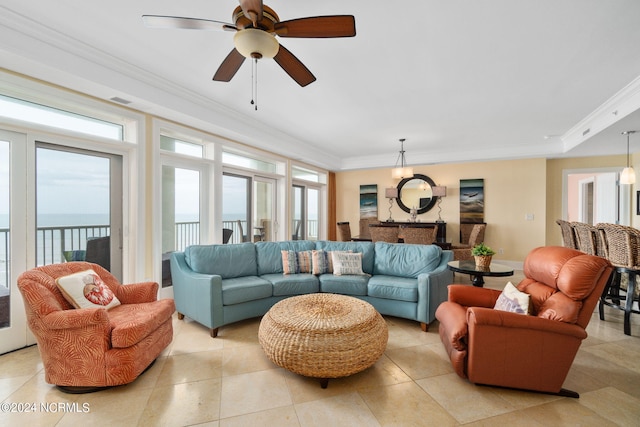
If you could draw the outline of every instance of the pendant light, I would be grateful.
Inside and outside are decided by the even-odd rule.
[[[407,139],[403,138],[398,140],[401,142],[401,149],[395,166],[392,170],[392,178],[397,179],[401,179],[413,177],[414,173],[412,168],[406,166],[405,153],[403,143]]]
[[[634,184],[636,180],[635,170],[630,165],[630,152],[629,141],[630,135],[637,131],[625,131],[621,133],[627,136],[627,165],[621,173],[620,178],[620,184],[626,184],[624,185]]]

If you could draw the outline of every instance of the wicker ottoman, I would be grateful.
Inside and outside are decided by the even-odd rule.
[[[344,377],[362,371],[371,366],[380,358],[386,348],[388,337],[388,329],[382,316],[367,302],[348,296],[324,293],[319,293],[288,298],[277,303],[264,315],[259,328],[259,341],[266,354],[275,364],[298,374],[321,379],[321,388],[326,388],[330,378]]]

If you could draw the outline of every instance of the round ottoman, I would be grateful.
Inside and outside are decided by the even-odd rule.
[[[374,364],[384,352],[388,338],[388,329],[382,316],[368,303],[357,298],[334,294],[318,293],[287,298],[275,304],[264,316],[260,323],[258,337],[261,345],[269,359],[279,366],[298,374],[321,379],[322,389],[327,387],[328,379],[347,376],[364,370]]]

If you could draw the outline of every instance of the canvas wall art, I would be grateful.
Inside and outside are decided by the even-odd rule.
[[[464,180],[460,180],[460,223],[484,223],[484,179],[466,179]]]
[[[367,185],[360,185],[360,218],[378,218],[377,190],[377,184],[371,184]]]

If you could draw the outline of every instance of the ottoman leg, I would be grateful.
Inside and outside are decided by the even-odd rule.
[[[326,389],[328,385],[329,379],[325,379],[320,379],[320,384],[322,389]]]

